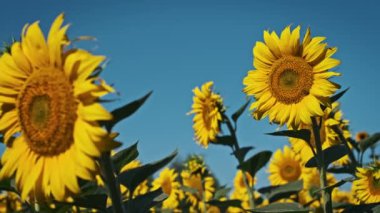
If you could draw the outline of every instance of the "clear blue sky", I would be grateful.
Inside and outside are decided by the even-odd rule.
[[[289,24],[312,28],[312,35],[322,35],[327,37],[328,44],[339,48],[336,58],[341,60],[342,64],[337,70],[344,75],[336,80],[343,88],[350,87],[350,91],[341,99],[345,115],[351,122],[352,132],[363,130],[373,133],[379,130],[379,88],[377,84],[380,78],[379,54],[380,46],[378,39],[380,32],[380,5],[374,1],[289,1],[262,1],[244,0],[238,1],[216,0],[212,1],[200,0],[183,1],[179,0],[127,0],[121,1],[87,0],[46,0],[26,1],[6,1],[1,5],[0,22],[0,41],[9,41],[12,36],[18,38],[25,23],[40,20],[45,33],[54,19],[60,12],[66,12],[66,23],[72,23],[68,34],[72,38],[83,35],[91,35],[97,38],[98,42],[84,42],[86,47],[98,54],[105,54],[111,61],[102,76],[120,92],[120,101],[106,106],[111,109],[141,96],[150,90],[154,91],[153,96],[137,114],[117,126],[116,130],[121,131],[120,140],[124,141],[126,146],[139,139],[140,159],[145,163],[165,156],[177,148],[183,157],[190,153],[199,153],[205,155],[205,159],[222,183],[231,185],[231,181],[234,175],[236,163],[227,148],[211,146],[207,151],[193,142],[192,117],[186,115],[192,105],[192,88],[212,79],[215,84],[215,89],[221,93],[231,114],[244,102],[245,96],[242,92],[242,79],[252,67],[252,48],[255,42],[262,39],[262,30],[269,29],[279,31]],[[263,134],[277,130],[277,126],[268,124],[268,120],[256,121],[250,118],[247,111],[240,120],[238,136],[243,146],[251,145],[256,147],[254,152],[267,149],[273,150],[287,143],[286,138],[274,138]],[[259,175],[259,185],[268,184],[262,171]]]

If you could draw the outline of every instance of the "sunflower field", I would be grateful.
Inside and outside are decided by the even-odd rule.
[[[192,96],[186,97],[193,102],[188,107],[187,117],[192,119],[193,140],[207,153],[210,147],[219,147],[232,153],[219,161],[221,165],[226,161],[234,162],[235,178],[228,183],[220,181],[203,154],[191,154],[182,159],[178,157],[182,150],[162,150],[164,157],[144,164],[139,158],[139,154],[145,151],[138,146],[145,141],[133,143],[121,141],[120,134],[115,127],[132,117],[139,117],[135,114],[154,95],[152,91],[132,101],[110,109],[105,105],[121,92],[102,77],[107,70],[107,57],[75,45],[77,41],[92,39],[86,36],[71,40],[68,32],[71,28],[62,12],[53,21],[46,32],[39,21],[24,25],[20,34],[2,49],[0,60],[0,127],[1,141],[5,147],[1,157],[0,182],[0,212],[113,212],[118,213],[169,212],[232,213],[257,212],[380,212],[380,160],[376,150],[376,144],[380,139],[380,133],[354,132],[350,129],[350,122],[341,110],[341,98],[350,93],[349,86],[338,84],[341,74],[338,70],[341,62],[335,55],[338,51],[337,47],[328,45],[326,37],[314,35],[310,28],[293,25],[283,26],[281,31],[263,30],[262,37],[254,40],[252,65],[241,80],[242,92],[247,98],[237,109],[229,108],[229,100],[216,90],[218,80],[202,81],[193,86]],[[238,124],[242,115],[249,115],[252,121],[269,122],[277,131],[261,133],[288,141],[278,150],[264,150],[240,142],[239,130],[247,127]],[[258,172],[265,172],[269,185],[259,184]]]

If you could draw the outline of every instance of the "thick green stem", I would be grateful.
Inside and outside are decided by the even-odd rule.
[[[325,213],[332,213],[332,205],[331,194],[331,190],[327,189],[324,189],[328,186],[327,179],[327,169],[325,164],[324,163],[324,157],[320,135],[320,129],[315,117],[311,117],[312,121],[312,125],[314,136],[315,143],[317,150],[317,154],[319,161],[320,182],[321,186],[324,190],[322,190],[322,200],[323,208]]]
[[[347,150],[349,157],[351,161],[355,166],[356,168],[357,162],[354,156],[354,155],[351,150],[349,146],[347,141],[342,132],[339,128],[339,127],[335,125],[335,126],[332,127],[335,133],[337,133],[339,138],[341,141],[345,146]]]
[[[110,152],[106,152],[102,154],[100,162],[101,162],[101,166],[102,172],[104,176],[105,182],[108,188],[112,202],[113,211],[116,213],[121,213],[125,212],[124,209],[122,201],[119,183],[115,177],[114,171],[110,156]]]
[[[229,118],[227,116],[223,115],[225,121],[230,133],[234,140],[234,147],[233,149],[235,158],[238,160],[239,166],[242,162],[243,164],[243,159],[239,158],[236,151],[240,150],[235,130],[232,125]],[[254,209],[255,208],[255,204],[253,194],[253,190],[249,185],[247,177],[245,171],[241,170],[242,171],[243,181],[247,190],[250,205],[250,209]],[[252,178],[254,178],[253,176]]]

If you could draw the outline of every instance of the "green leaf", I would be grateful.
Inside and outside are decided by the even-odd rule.
[[[230,187],[226,187],[225,185],[221,187],[215,192],[213,199],[216,200],[218,200],[223,197],[227,197],[229,192],[230,192],[231,188]]]
[[[230,200],[221,201],[219,200],[211,200],[206,203],[210,204],[212,206],[217,206],[220,210],[220,212],[226,212],[227,208],[230,207],[234,207],[241,208],[241,201],[236,199],[232,199]]]
[[[331,104],[335,102],[341,98],[349,89],[349,88],[346,89],[338,93],[333,96],[332,95],[329,99],[329,104]],[[328,106],[322,105],[321,106],[322,110],[324,111],[327,107]]]
[[[259,208],[253,209],[255,210],[248,210],[255,213],[308,213],[310,210],[311,209],[303,208],[300,204],[296,203],[273,203],[266,206]]]
[[[344,90],[331,97],[330,98],[330,103],[333,103],[340,99],[349,89],[350,88],[348,88]]]
[[[355,205],[349,204],[346,206],[345,207],[343,212],[374,212],[378,212],[378,207],[380,204],[380,202],[376,203],[366,204]]]
[[[355,167],[347,166],[343,166],[341,167],[332,167],[327,169],[327,172],[338,174],[350,174],[354,175],[356,171],[355,172]]]
[[[169,196],[165,195],[160,187],[159,189],[147,193],[143,195],[141,195],[131,200],[128,200],[124,202],[124,208],[127,212],[142,213],[150,212],[149,209],[162,202]],[[111,210],[113,209],[109,209],[107,210]],[[111,211],[109,212],[114,212],[112,211]]]
[[[162,168],[166,165],[171,161],[172,161],[177,154],[177,151],[174,151],[173,153],[166,157],[158,161],[144,165],[143,166],[128,170],[123,172],[118,175],[119,182],[130,190],[131,194],[133,194],[133,192],[138,185],[152,175],[157,171]]]
[[[193,194],[199,193],[198,192],[198,190],[194,188],[186,186],[184,186],[184,185],[180,187],[182,191],[187,192]]]
[[[380,132],[373,134],[367,138],[363,140],[358,142],[360,147],[361,152],[363,152],[368,148],[377,143],[380,139]]]
[[[244,171],[249,172],[249,174],[253,177],[255,177],[255,175],[257,172],[258,171],[265,166],[268,161],[270,160],[272,153],[271,151],[263,151],[256,154],[238,166],[238,169],[242,169]]]
[[[81,187],[81,193],[79,193],[83,196],[91,195],[100,194],[106,195],[106,192],[104,188],[99,186],[97,183],[90,181],[88,181],[80,179],[79,183]]]
[[[141,98],[131,102],[123,106],[112,111],[111,113],[113,116],[113,120],[103,122],[105,126],[108,131],[111,131],[114,126],[115,125],[122,120],[130,116],[136,112],[144,103],[150,96],[152,93],[152,91],[151,91]]]
[[[269,135],[276,136],[284,136],[301,139],[309,143],[311,134],[310,130],[306,129],[302,129],[298,130],[287,130],[270,133],[266,133]]]
[[[240,161],[244,161],[246,155],[250,150],[254,148],[255,147],[249,146],[245,147],[241,147],[240,149],[234,151],[232,154],[236,156],[239,160]]]
[[[315,190],[313,193],[318,193],[323,190],[332,190],[334,188],[339,187],[348,182],[352,182],[357,178],[353,177],[349,177],[345,178],[329,186]]]
[[[132,145],[118,152],[114,155],[112,157],[112,161],[114,169],[116,173],[119,173],[122,168],[129,163],[138,157],[139,153],[137,149],[138,142],[137,142]]]
[[[0,182],[0,190],[15,192],[16,192],[16,190],[14,186],[13,187],[11,179],[5,179],[1,181]]]
[[[326,167],[331,163],[343,157],[348,154],[346,147],[343,145],[335,145],[325,149],[322,151],[324,155],[324,163]],[[310,159],[309,159],[305,165],[305,167],[311,168],[316,167],[318,167],[317,159],[316,156],[314,156]]]
[[[74,199],[74,203],[73,204],[80,207],[97,209],[100,210],[105,210],[106,205],[107,195],[103,194],[93,194],[91,195],[81,196]]]
[[[242,105],[232,116],[232,120],[236,123],[238,119],[242,114],[245,110],[249,104],[250,103],[250,99],[248,99],[245,104]]]
[[[219,145],[223,145],[232,147],[234,143],[234,139],[233,137],[228,135],[229,136],[222,136],[216,137],[216,141],[211,141],[212,144]]]
[[[283,198],[289,198],[291,195],[296,194],[301,190],[303,189],[303,181],[301,180],[297,181],[296,181],[285,184],[284,185],[272,186],[265,187],[258,190],[261,193],[266,195],[270,202],[273,202]]]

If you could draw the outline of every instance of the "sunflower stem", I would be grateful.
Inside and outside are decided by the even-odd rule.
[[[116,213],[121,213],[125,212],[124,209],[122,202],[121,194],[120,190],[119,183],[115,177],[115,175],[110,155],[110,152],[106,152],[102,154],[100,162],[101,162],[101,168],[104,176],[105,182],[108,188],[112,202],[113,211]]]
[[[237,139],[236,132],[236,128],[234,128],[229,118],[223,113],[222,116],[223,116],[228,129],[232,137],[233,137],[234,143],[232,148],[234,152],[233,152],[235,157],[238,161],[239,165],[243,163],[244,160],[237,156],[237,152],[236,151],[240,150],[240,147]],[[241,170],[242,172],[243,180],[245,187],[246,187],[249,199],[250,209],[254,209],[255,208],[255,204],[253,195],[253,190],[249,185],[245,171]],[[235,126],[236,127],[236,123]]]
[[[345,137],[344,137],[342,132],[337,125],[333,125],[335,126],[332,126],[333,131],[337,134],[338,134],[338,136],[341,141],[345,146],[347,150],[350,160],[351,160],[355,167],[357,166],[357,162],[354,155],[351,150]]]
[[[332,213],[332,211],[331,190],[325,189],[328,185],[327,180],[327,168],[324,162],[324,157],[320,135],[320,128],[315,117],[311,117],[314,136],[316,146],[317,150],[317,154],[319,159],[319,164],[320,180],[321,188],[323,188],[322,193],[322,200],[323,208],[325,213]]]

